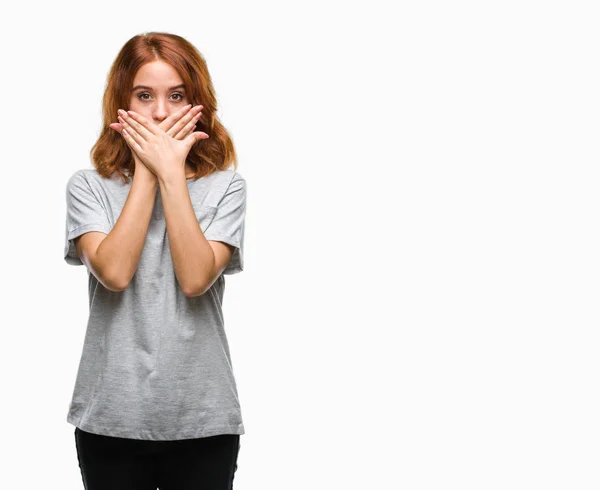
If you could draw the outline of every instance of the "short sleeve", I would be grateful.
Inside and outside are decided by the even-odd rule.
[[[66,189],[66,218],[65,233],[64,260],[71,265],[83,265],[77,254],[74,239],[83,234],[92,231],[97,231],[109,234],[111,229],[110,223],[105,209],[98,198],[93,191],[83,172],[79,170],[72,175],[67,184]]]
[[[214,217],[203,234],[207,240],[220,241],[227,243],[235,247],[232,259],[222,274],[234,274],[242,271],[244,264],[243,258],[244,250],[244,241],[246,198],[246,183],[244,178],[240,174],[236,172],[232,178],[226,191],[218,204],[216,212]]]

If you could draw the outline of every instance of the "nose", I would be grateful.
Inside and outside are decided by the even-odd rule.
[[[162,99],[158,99],[158,100],[154,107],[153,114],[153,118],[157,125],[158,124],[168,117],[167,102]]]

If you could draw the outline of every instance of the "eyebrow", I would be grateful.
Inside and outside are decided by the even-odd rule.
[[[154,90],[152,87],[144,85],[138,85],[132,89],[132,91],[140,89],[153,90]],[[174,90],[180,88],[185,88],[185,84],[181,84],[173,87],[170,87],[169,90]]]

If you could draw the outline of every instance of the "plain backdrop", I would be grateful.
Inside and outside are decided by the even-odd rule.
[[[54,488],[83,489],[72,431],[66,419],[84,339],[88,308],[86,268],[69,266],[63,260],[67,179],[79,168],[91,168],[89,152],[101,128],[101,100],[109,67],[126,40],[150,30],[177,33],[192,42],[206,58],[218,98],[220,119],[232,135],[248,190],[244,272],[226,278],[224,314],[245,427],[234,483],[236,490],[425,489],[596,489],[600,487],[599,306],[600,281],[599,186],[599,12],[594,1],[489,1],[349,2],[320,0],[297,2],[31,2],[3,5],[1,14],[2,70],[0,81],[2,252],[1,354],[2,486],[13,489]]]

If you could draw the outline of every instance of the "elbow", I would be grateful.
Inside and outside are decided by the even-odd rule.
[[[111,286],[111,291],[116,292],[121,292],[128,288],[129,283],[123,285],[117,284]]]
[[[125,280],[121,277],[105,275],[103,278],[102,282],[105,287],[111,291],[116,292],[121,292],[128,288],[129,282],[128,280]]]
[[[205,284],[206,283],[201,283],[199,284],[194,285],[191,287],[182,287],[183,294],[187,297],[194,297],[203,295],[208,289]]]
[[[113,292],[121,292],[128,288],[128,284],[113,282],[115,281],[103,281],[103,285],[108,289]]]
[[[129,281],[125,281],[121,276],[120,278],[117,274],[110,273],[105,270],[96,263],[90,262],[86,262],[88,269],[102,285],[107,289],[114,292],[120,292],[124,290],[128,287]]]

